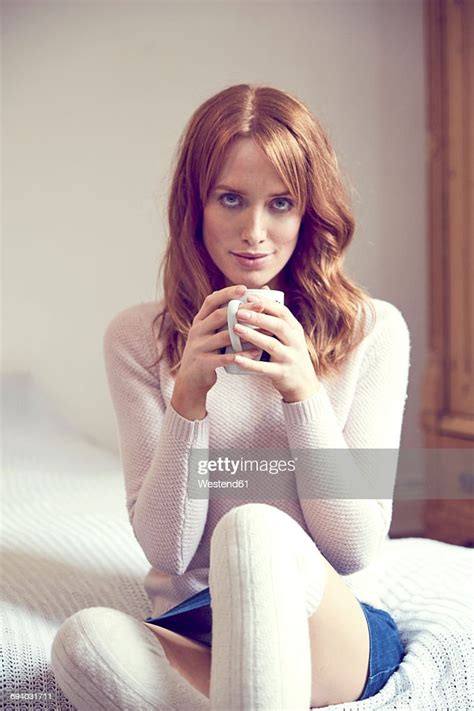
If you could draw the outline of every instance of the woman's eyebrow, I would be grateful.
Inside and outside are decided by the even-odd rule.
[[[230,191],[229,192],[235,193],[246,196],[248,194],[243,191],[236,188],[233,188],[227,185],[221,184],[215,187],[215,189],[222,189]],[[289,191],[284,190],[281,192],[269,195],[266,197],[278,197],[283,196],[290,195]]]

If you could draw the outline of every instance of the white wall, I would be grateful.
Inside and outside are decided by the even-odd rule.
[[[171,159],[179,136],[190,115],[202,101],[228,85],[244,82],[266,83],[293,93],[309,105],[327,129],[353,186],[357,231],[346,265],[350,274],[376,297],[395,303],[406,317],[412,336],[411,380],[401,446],[421,446],[419,425],[420,387],[426,352],[426,310],[424,68],[421,0],[326,0],[274,2],[186,2],[9,0],[2,2],[3,198],[3,371],[29,369],[57,402],[65,416],[87,437],[117,452],[115,423],[102,360],[102,335],[111,317],[130,304],[154,299],[158,266],[165,242],[165,211]]]

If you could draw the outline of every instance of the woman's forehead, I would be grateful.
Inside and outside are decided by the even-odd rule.
[[[228,149],[216,180],[216,185],[224,185],[226,189],[230,187],[242,193],[252,189],[261,189],[268,190],[269,195],[278,195],[288,192],[288,188],[270,161],[253,139],[241,139]]]

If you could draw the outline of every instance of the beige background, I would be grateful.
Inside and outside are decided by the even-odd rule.
[[[326,128],[352,185],[358,229],[346,263],[349,273],[375,297],[393,302],[403,312],[412,334],[412,360],[409,393],[402,437],[402,447],[422,446],[419,419],[421,377],[426,356],[426,306],[424,70],[422,0],[340,0],[297,2],[184,2],[15,0],[2,2],[2,151],[2,237],[3,269],[2,308],[2,370],[30,370],[57,403],[64,415],[88,439],[118,452],[115,422],[103,367],[102,338],[107,324],[117,312],[136,302],[154,300],[158,268],[166,237],[165,211],[171,161],[179,135],[191,114],[202,101],[226,86],[240,82],[266,83],[293,93],[310,106]]]

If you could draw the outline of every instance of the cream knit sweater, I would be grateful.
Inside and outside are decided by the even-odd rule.
[[[180,416],[170,404],[175,381],[165,360],[150,368],[157,356],[151,323],[161,304],[154,302],[139,304],[123,310],[111,320],[104,335],[104,355],[108,381],[116,416],[129,519],[136,538],[151,566],[144,583],[155,618],[208,585],[210,539],[217,522],[230,509],[253,499],[189,498],[187,492],[189,455],[192,448],[207,449],[245,448],[276,448],[291,451],[303,449],[398,449],[407,392],[410,351],[410,336],[404,317],[392,303],[372,298],[377,317],[374,324],[368,311],[364,341],[348,356],[343,371],[336,377],[321,378],[319,391],[308,400],[286,404],[267,378],[260,375],[234,375],[217,368],[217,382],[208,394],[206,419],[191,421]],[[294,473],[296,486],[316,479],[322,498],[289,498],[268,502],[291,515],[312,538],[323,554],[339,573],[348,576],[347,581],[359,598],[377,606],[376,575],[372,573],[391,523],[392,499],[338,497],[337,480],[328,470],[310,471],[301,466]],[[373,481],[381,473],[361,464],[352,471],[362,481]],[[392,492],[397,467],[382,476],[392,476]]]

